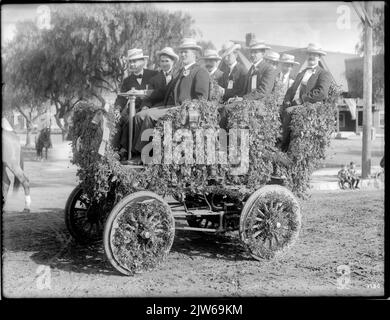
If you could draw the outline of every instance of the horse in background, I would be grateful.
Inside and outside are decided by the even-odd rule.
[[[10,185],[11,182],[6,169],[8,168],[14,176],[14,192],[18,190],[21,183],[23,187],[25,194],[25,205],[24,212],[30,212],[30,208],[31,202],[30,192],[29,181],[23,170],[23,160],[21,150],[20,141],[18,135],[13,131],[2,129],[2,161],[3,171],[2,171],[3,205],[5,204]]]
[[[48,149],[52,147],[52,145],[50,135],[50,128],[43,128],[39,133],[36,139],[36,143],[35,143],[37,155],[37,160],[41,160],[43,157],[43,148],[45,148],[45,158],[47,161]]]

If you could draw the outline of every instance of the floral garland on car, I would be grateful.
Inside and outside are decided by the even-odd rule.
[[[110,128],[110,138],[115,134],[115,125],[118,120],[113,109],[107,113],[87,102],[81,102],[76,106],[74,114],[74,125],[71,132],[72,136],[73,163],[79,167],[77,173],[84,189],[92,200],[99,201],[109,198],[114,205],[126,195],[135,191],[146,190],[153,191],[161,195],[191,193],[231,193],[233,197],[244,199],[255,190],[269,182],[274,174],[285,176],[287,185],[297,196],[305,196],[309,187],[310,176],[323,158],[330,141],[330,134],[334,131],[335,115],[335,103],[330,100],[337,96],[337,88],[333,85],[328,103],[306,104],[297,108],[292,115],[292,139],[287,153],[281,152],[277,146],[281,126],[277,94],[258,100],[245,99],[222,106],[216,101],[195,100],[178,107],[172,108],[158,122],[155,129],[164,138],[164,123],[171,122],[173,131],[184,128],[182,116],[192,108],[198,111],[199,119],[196,128],[215,130],[219,129],[219,109],[225,107],[228,115],[228,129],[249,129],[249,170],[245,175],[235,176],[229,174],[232,166],[228,164],[164,164],[164,153],[160,163],[150,164],[141,169],[133,169],[120,163],[116,153],[108,143],[103,157],[97,153],[102,137],[102,128],[91,123],[96,112],[101,111],[107,117]],[[198,150],[194,148],[193,153],[195,160]],[[191,129],[191,133],[195,138],[195,131]],[[221,148],[217,143],[216,149]]]

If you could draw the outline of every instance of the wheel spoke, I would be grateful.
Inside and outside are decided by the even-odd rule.
[[[260,230],[258,231],[253,234],[252,233],[252,238],[255,238],[263,232],[263,230]]]
[[[261,208],[257,208],[257,212],[260,213],[261,216],[265,218],[265,214],[259,209]]]

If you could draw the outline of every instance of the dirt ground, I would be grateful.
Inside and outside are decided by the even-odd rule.
[[[88,246],[77,245],[69,235],[65,227],[63,213],[66,200],[73,188],[77,185],[76,168],[69,163],[69,153],[62,143],[55,144],[55,149],[50,151],[49,161],[26,161],[25,168],[31,182],[32,212],[28,214],[22,213],[24,199],[22,190],[14,195],[10,193],[8,202],[3,213],[3,284],[3,294],[8,297],[84,297],[117,296],[121,297],[140,296],[230,296],[325,296],[382,295],[384,291],[384,190],[360,191],[313,192],[310,199],[301,202],[303,217],[303,224],[299,240],[282,259],[260,262],[252,259],[242,248],[235,233],[223,236],[206,235],[202,233],[177,231],[174,243],[167,260],[154,270],[130,277],[122,276],[114,270],[106,259],[101,243]],[[340,276],[338,268],[347,268],[351,272]]]

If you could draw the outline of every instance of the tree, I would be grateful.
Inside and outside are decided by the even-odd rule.
[[[373,15],[372,19],[373,25],[373,54],[377,55],[380,54],[384,54],[384,3],[380,2],[375,2],[373,10]],[[360,22],[359,26],[361,30],[360,41],[356,44],[355,49],[358,54],[362,54],[364,51],[364,26],[362,22]]]
[[[105,105],[107,93],[117,93],[126,74],[126,64],[123,58],[129,49],[134,47],[141,48],[150,56],[149,63],[153,64],[156,59],[156,51],[168,45],[174,47],[178,45],[184,36],[192,35],[196,32],[191,28],[194,22],[190,16],[177,12],[172,13],[160,10],[150,5],[136,6],[132,4],[74,4],[70,5],[62,5],[58,11],[53,7],[51,19],[52,25],[51,30],[40,30],[31,22],[25,22],[23,27],[18,27],[14,41],[9,45],[7,63],[12,65],[13,82],[17,87],[20,82],[28,83],[33,93],[41,98],[50,100],[56,107],[56,120],[64,135],[67,133],[66,115],[71,112],[75,104],[82,99],[95,99],[102,105]],[[60,123],[59,118],[64,118],[65,126]]]
[[[216,50],[216,48],[212,41],[204,40],[200,40],[199,42],[198,40],[198,45],[202,47],[203,52],[205,51],[203,50],[209,49]]]
[[[31,135],[34,121],[46,111],[44,104],[45,100],[42,96],[36,93],[39,87],[38,83],[34,81],[37,70],[28,70],[31,72],[28,77],[22,77],[27,74],[21,71],[30,67],[34,68],[34,62],[37,46],[34,35],[34,27],[28,22],[17,25],[19,30],[23,29],[27,31],[22,34],[20,32],[13,46],[7,47],[2,58],[3,68],[2,70],[3,74],[3,108],[6,110],[16,110],[26,119],[26,146],[32,146],[32,137]]]

